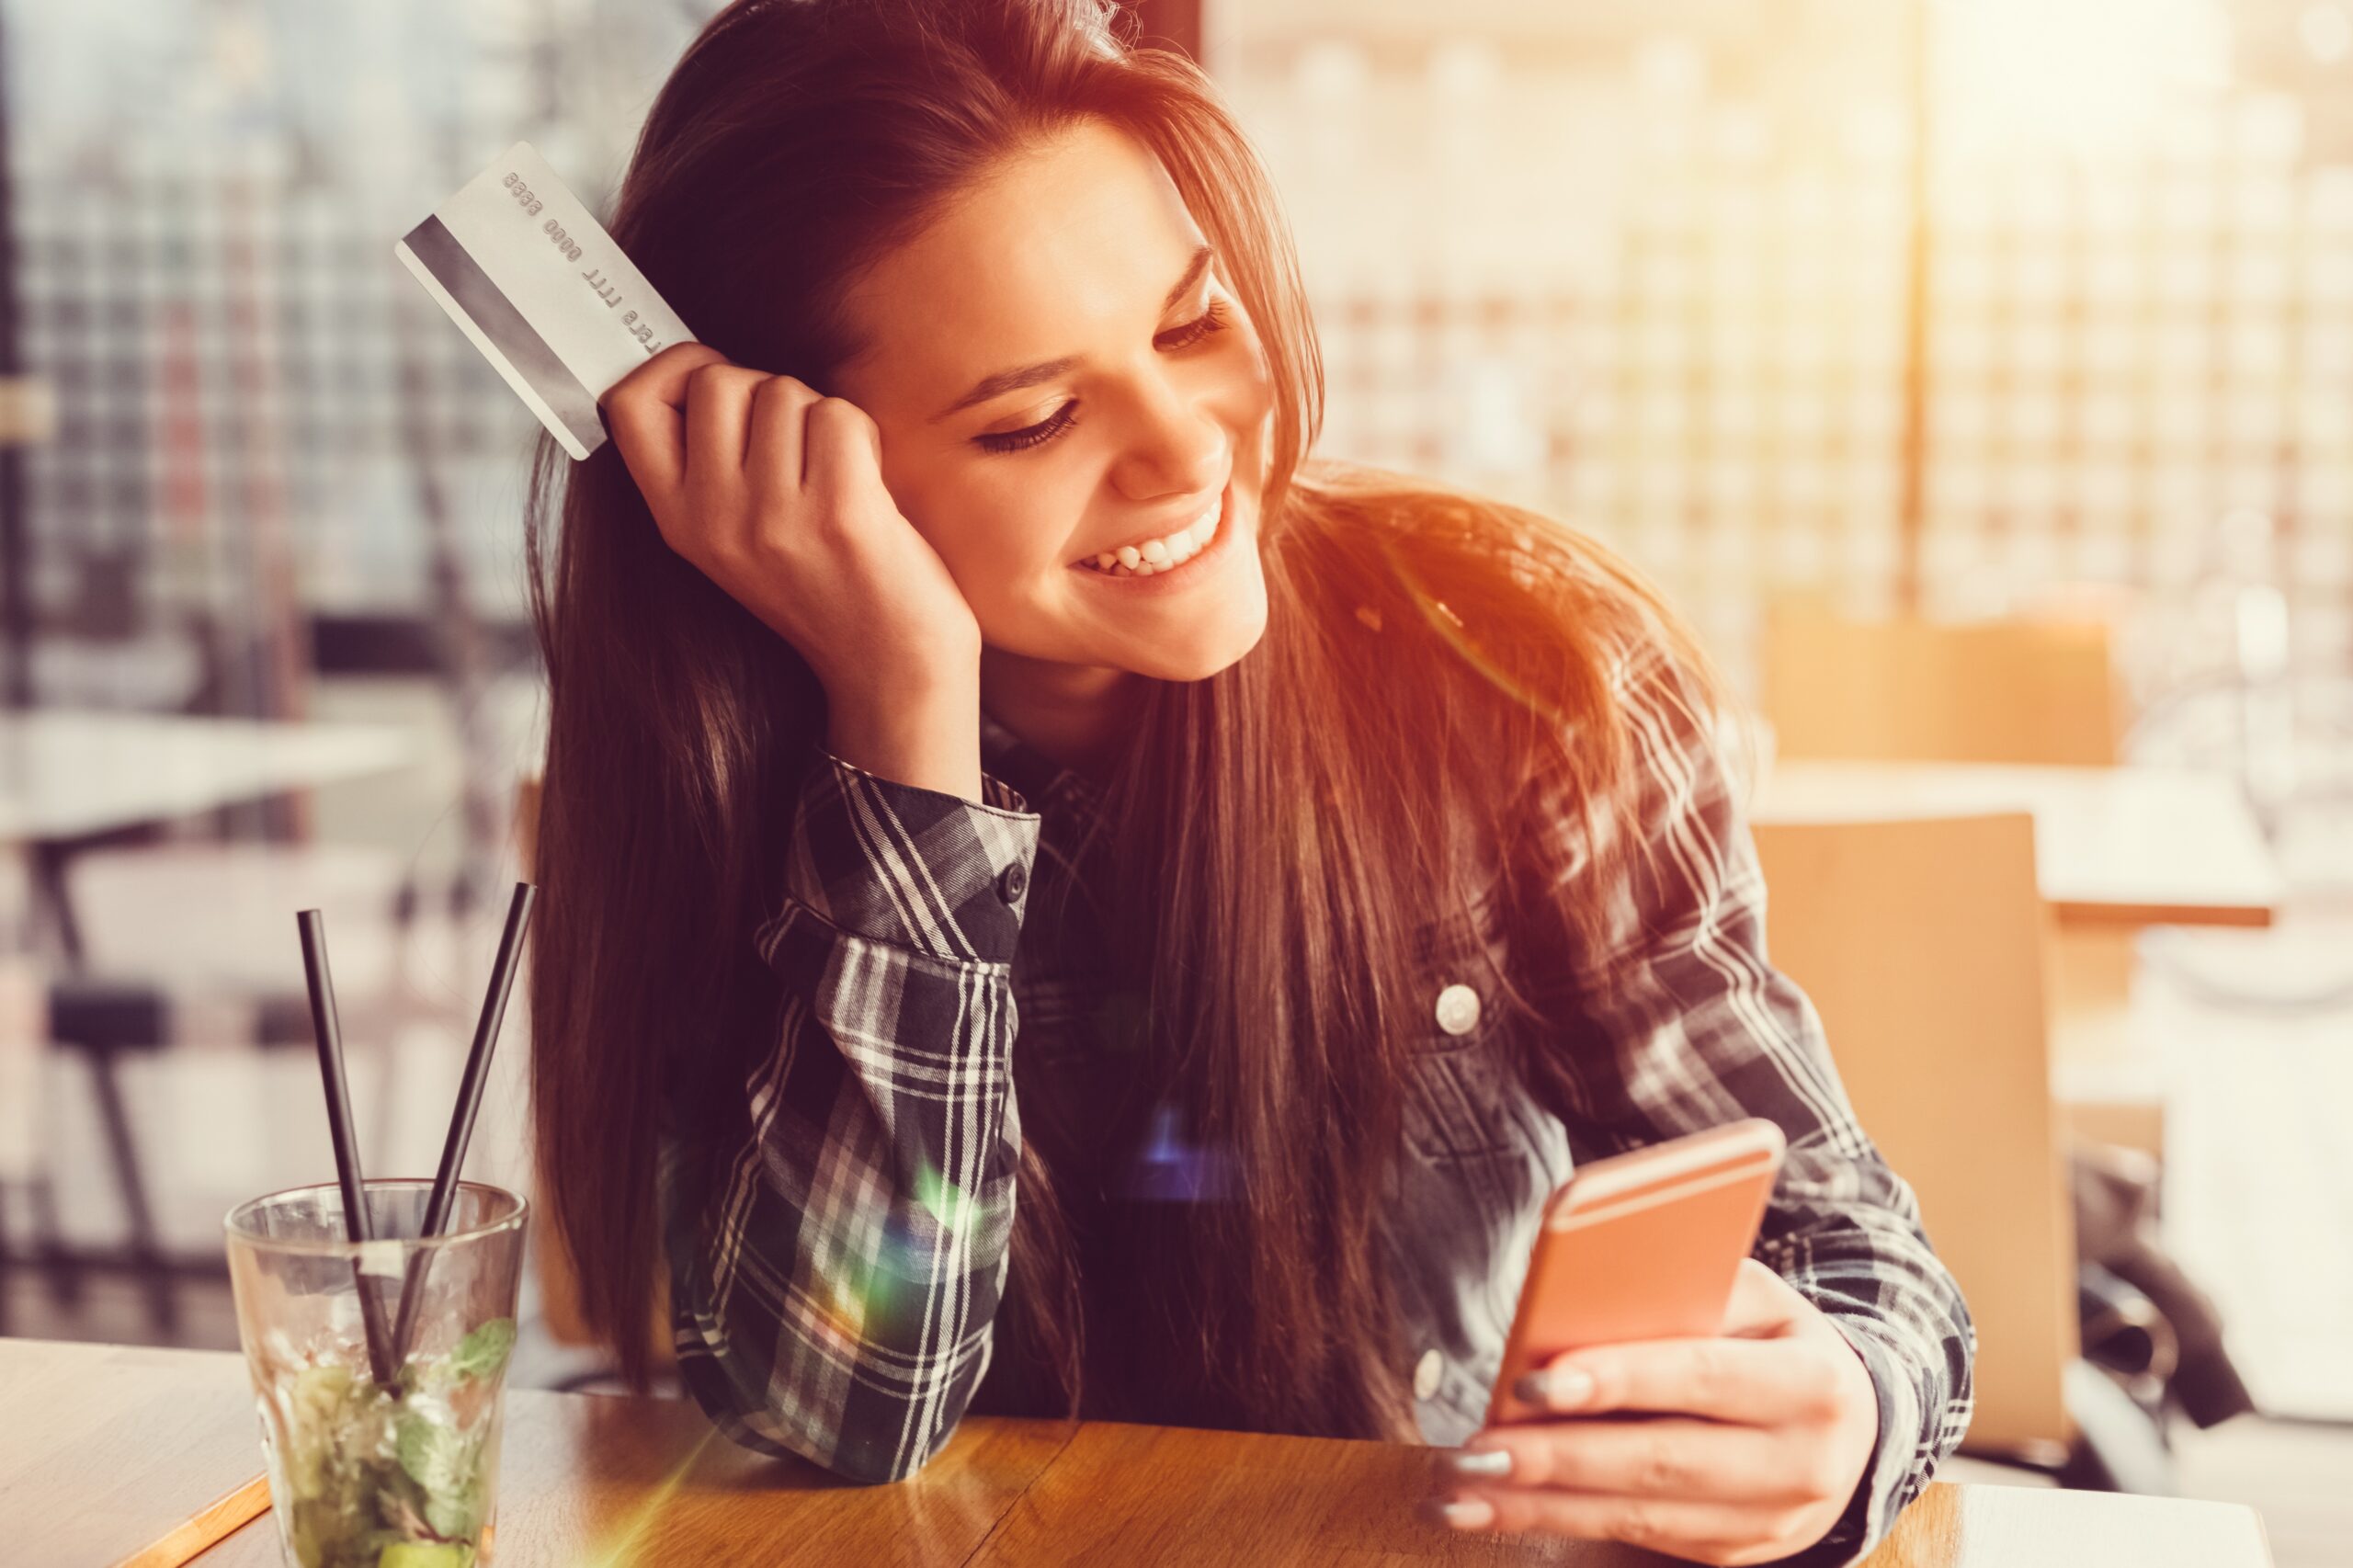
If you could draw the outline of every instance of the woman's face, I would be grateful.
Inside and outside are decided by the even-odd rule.
[[[846,306],[869,349],[822,390],[862,407],[880,426],[882,476],[900,510],[942,557],[999,664],[1122,671],[1174,682],[1206,678],[1246,653],[1263,632],[1267,606],[1256,544],[1273,399],[1258,337],[1158,159],[1123,133],[1091,120],[1002,167],[925,233],[860,278]],[[1075,562],[1187,531],[1202,551],[1174,570],[1137,578],[1113,577]]]

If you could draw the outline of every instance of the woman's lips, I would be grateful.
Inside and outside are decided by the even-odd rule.
[[[1222,492],[1216,524],[1209,541],[1181,563],[1142,574],[1098,569],[1086,562],[1074,562],[1068,569],[1092,580],[1127,591],[1149,591],[1157,586],[1173,586],[1202,574],[1196,569],[1206,567],[1223,556],[1229,540],[1235,530],[1232,480]]]

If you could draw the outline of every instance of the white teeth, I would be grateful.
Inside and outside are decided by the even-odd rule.
[[[1127,575],[1148,575],[1156,571],[1167,571],[1199,554],[1213,536],[1222,506],[1222,500],[1191,525],[1174,533],[1090,558],[1094,568],[1109,573],[1115,564],[1128,567]]]

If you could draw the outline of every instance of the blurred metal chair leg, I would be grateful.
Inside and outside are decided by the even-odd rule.
[[[63,1310],[77,1307],[83,1299],[83,1273],[79,1259],[63,1240],[58,1216],[53,1180],[45,1173],[38,1173],[27,1182],[28,1203],[32,1214],[31,1254],[41,1274],[51,1302]]]
[[[127,1226],[127,1257],[147,1297],[150,1321],[158,1332],[169,1335],[178,1325],[177,1300],[163,1254],[131,1123],[124,1102],[116,1052],[102,1047],[90,1053],[93,1086],[105,1131],[108,1152]]]

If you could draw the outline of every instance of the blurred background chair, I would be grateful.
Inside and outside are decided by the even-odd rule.
[[[400,858],[383,849],[360,845],[188,842],[92,849],[76,856],[63,870],[63,894],[80,932],[78,962],[49,985],[47,1032],[63,1068],[48,1104],[67,1128],[78,1123],[83,1105],[95,1110],[126,1262],[146,1295],[152,1323],[167,1332],[176,1323],[174,1233],[205,1272],[212,1267],[211,1227],[195,1228],[236,1200],[237,1188],[169,1160],[159,1187],[155,1137],[162,1132],[182,1152],[203,1145],[188,1130],[217,1129],[224,1141],[253,1126],[263,1069],[252,1053],[275,1045],[310,1045],[307,996],[290,912],[313,906],[328,912],[339,1014],[375,1092],[365,1103],[379,1111],[371,1145],[384,1147],[382,1116],[394,1100],[396,1011],[405,987]],[[80,1290],[80,1267],[55,1213],[41,1215],[39,1255],[56,1299],[71,1302]],[[231,1159],[233,1177],[251,1168]]]
[[[2114,766],[2126,722],[2108,626],[2093,620],[2004,619],[1947,623],[1909,618],[1859,620],[1800,601],[1782,601],[1767,617],[1761,669],[1764,711],[1774,726],[1776,756],[1825,759],[1980,762]]]
[[[1778,601],[1768,613],[1760,665],[1764,712],[1772,726],[1776,758],[2118,767],[2133,716],[2117,656],[2113,619],[2097,613],[2023,614],[1973,621],[1846,618],[1804,598]],[[2134,1042],[2131,1016],[2138,931],[2052,925],[2047,982],[2062,1126],[2069,1134],[2163,1154],[2163,1087],[2148,1052]]]
[[[1755,838],[1768,889],[1768,937],[1772,959],[1813,1001],[1858,1115],[1892,1164],[1915,1188],[1932,1240],[1965,1288],[1981,1344],[1972,1447],[2010,1452],[2071,1442],[2062,1374],[2078,1347],[2071,1311],[2074,1240],[2048,1085],[2044,954],[2047,917],[2034,878],[2031,817],[2021,814],[1942,820],[1757,826]]]
[[[49,1039],[47,989],[39,966],[23,955],[0,956],[0,1336],[9,1333],[12,1256],[12,1203],[17,1194],[33,1195],[37,1183],[46,1179],[40,1136],[39,1091]],[[50,1195],[42,1188],[40,1199],[45,1202]]]
[[[1914,1186],[1931,1240],[1961,1284],[1977,1327],[1976,1410],[1966,1450],[2053,1469],[2073,1483],[2163,1488],[2163,1458],[2139,1413],[2078,1369],[2075,1237],[2059,1131],[2049,1089],[2045,962],[2051,916],[2037,887],[2031,816],[2011,813],[1978,817],[1756,826],[1755,837],[1769,892],[1767,931],[1773,961],[1812,997],[1858,1115],[1893,1166]]]

